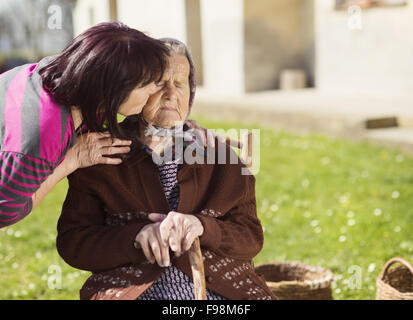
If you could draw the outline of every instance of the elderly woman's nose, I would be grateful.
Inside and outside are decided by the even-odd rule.
[[[165,94],[168,99],[175,99],[177,96],[177,91],[175,87],[176,86],[168,86],[165,90]]]

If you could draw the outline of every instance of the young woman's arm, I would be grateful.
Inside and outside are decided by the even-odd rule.
[[[102,156],[126,153],[130,151],[130,141],[122,141],[118,139],[112,140],[108,133],[90,133],[85,134],[78,138],[77,142],[68,152],[64,160],[54,169],[51,164],[41,159],[34,158],[20,153],[4,151],[0,151],[0,228],[9,226],[21,220],[31,212],[53,188],[57,183],[77,169],[80,168],[102,163],[109,164],[118,164],[123,161],[118,158],[110,158]]]
[[[33,210],[53,188],[60,181],[79,168],[87,167],[98,164],[119,164],[123,161],[119,158],[112,158],[104,157],[104,155],[110,155],[128,153],[130,150],[130,141],[115,139],[111,139],[109,133],[88,133],[79,137],[76,143],[68,152],[65,158],[48,178],[43,182],[38,190],[32,195]]]

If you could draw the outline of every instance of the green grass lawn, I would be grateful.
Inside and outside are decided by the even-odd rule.
[[[260,129],[260,169],[257,175],[256,193],[258,214],[264,227],[265,240],[264,247],[255,260],[256,264],[274,261],[299,261],[328,268],[334,272],[333,294],[335,299],[375,299],[375,281],[386,261],[397,255],[413,262],[413,158],[398,151],[362,143],[355,143],[319,135],[295,135],[276,130]],[[55,248],[56,224],[66,192],[67,180],[61,182],[34,212],[22,222],[0,230],[0,299],[79,299],[78,291],[89,273],[70,268],[59,256]],[[245,128],[245,125],[213,122],[203,118],[199,122],[202,126],[216,129]],[[359,287],[355,287],[355,269],[360,277]],[[61,275],[61,287],[56,280]],[[249,128],[260,128],[252,124]]]

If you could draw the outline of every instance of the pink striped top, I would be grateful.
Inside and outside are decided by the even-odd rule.
[[[38,72],[40,68],[53,59],[53,57],[46,57],[38,63],[20,66],[0,75],[0,228],[13,224],[27,216],[32,209],[31,197],[63,159],[68,149],[74,145],[76,138],[73,121],[68,108],[54,103],[51,96],[43,89],[41,78]]]

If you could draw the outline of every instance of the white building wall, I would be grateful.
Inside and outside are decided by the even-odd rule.
[[[171,37],[176,38],[186,43],[186,29],[185,6],[184,0],[118,0],[118,20],[123,22],[129,26],[144,32],[150,36],[157,38],[164,37]]]
[[[109,0],[77,0],[73,15],[74,31],[75,37],[90,27],[98,23],[109,21],[110,16],[109,13]]]
[[[411,94],[413,90],[413,41],[412,32],[413,4],[411,0],[407,6],[399,7],[366,9],[362,11],[362,30],[350,29],[348,25],[351,15],[346,11],[334,11],[334,1],[315,0],[316,79],[316,84],[323,92],[336,93],[378,95],[398,95]]]
[[[186,26],[184,0],[117,0],[118,20],[155,38],[164,37],[173,37],[186,42]],[[74,11],[75,33],[77,35],[93,25],[101,22],[110,21],[109,4],[109,0],[78,0]]]
[[[201,0],[201,17],[202,51],[204,75],[203,85],[208,92],[227,93],[244,93],[244,29],[243,0]],[[187,43],[186,23],[185,0],[117,0],[118,20],[155,38],[166,37],[173,37]],[[109,0],[78,0],[74,14],[75,34],[77,35],[98,22],[109,21]],[[93,22],[89,15],[92,11],[94,17]]]
[[[201,20],[203,59],[204,83],[204,88],[210,92],[223,93],[242,93],[245,91],[244,76],[244,27],[243,0],[201,0]]]

